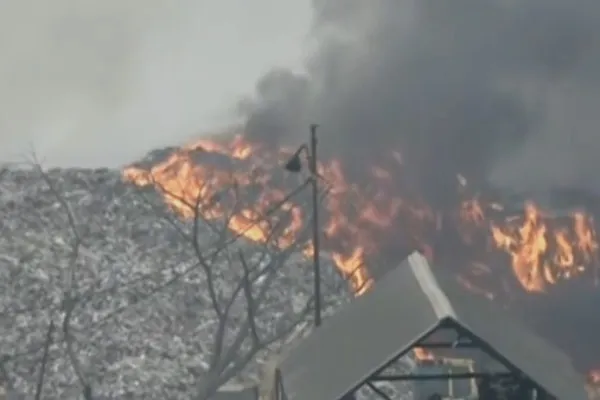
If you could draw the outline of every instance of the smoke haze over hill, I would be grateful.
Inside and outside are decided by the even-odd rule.
[[[213,2],[198,0],[171,2],[152,0],[57,0],[50,2],[35,0],[8,0],[0,3],[0,161],[20,160],[33,149],[49,164],[67,166],[116,166],[133,160],[152,148],[178,144],[212,128],[232,122],[231,106],[241,94],[251,89],[257,77],[276,64],[289,64],[299,57],[302,39],[308,24],[309,6],[301,1],[262,0],[251,2],[236,0]]]

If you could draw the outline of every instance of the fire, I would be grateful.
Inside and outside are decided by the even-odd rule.
[[[554,216],[531,202],[525,204],[522,212],[507,216],[502,205],[473,195],[464,176],[457,174],[457,193],[461,198],[455,212],[435,210],[409,189],[401,177],[406,168],[400,152],[392,151],[381,156],[378,164],[367,167],[368,178],[353,182],[339,159],[331,159],[319,163],[317,168],[322,189],[322,214],[323,248],[349,282],[357,294],[366,292],[373,282],[368,263],[369,257],[395,252],[400,247],[419,249],[431,258],[435,256],[435,237],[448,221],[453,221],[460,241],[465,248],[474,248],[483,242],[487,253],[504,253],[509,259],[513,277],[523,290],[539,294],[560,281],[580,276],[597,264],[598,245],[592,216],[578,210],[567,216]],[[232,138],[215,140],[204,139],[175,151],[165,160],[148,169],[132,166],[123,171],[123,179],[139,186],[154,185],[161,191],[167,204],[183,218],[192,218],[197,212],[208,221],[225,221],[232,232],[251,240],[285,248],[301,240],[305,255],[312,255],[312,243],[301,234],[311,222],[299,194],[289,195],[307,179],[284,171],[282,165],[292,152],[288,149],[273,150],[238,135]]]
[[[574,212],[570,217],[570,222],[565,226],[552,227],[552,218],[544,215],[534,204],[529,202],[525,206],[523,219],[508,219],[504,226],[491,225],[492,238],[497,247],[504,250],[510,255],[513,271],[519,281],[528,291],[537,292],[543,292],[548,284],[554,284],[560,279],[567,279],[582,273],[595,256],[597,245],[592,219],[579,212]]]
[[[590,370],[587,376],[587,383],[586,387],[590,399],[600,399],[600,369]]]
[[[431,352],[421,347],[415,347],[413,350],[413,354],[416,360],[421,361],[428,361],[435,360],[435,355]]]

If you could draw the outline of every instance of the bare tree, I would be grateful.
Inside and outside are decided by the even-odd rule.
[[[79,253],[82,242],[79,225],[69,203],[65,199],[57,189],[50,178],[41,167],[39,163],[35,162],[35,167],[62,209],[65,214],[71,234],[71,253],[68,260],[67,267],[64,271],[64,291],[60,307],[60,312],[62,315],[61,327],[67,355],[80,386],[85,400],[92,400],[92,389],[90,384],[87,380],[82,366],[74,350],[74,340],[71,330],[71,318],[78,301],[82,300],[77,294],[77,273]],[[40,374],[40,379],[36,393],[36,399],[41,397],[42,386],[43,380],[42,379],[45,368],[45,357],[42,363]],[[48,336],[48,343],[50,343],[54,321],[51,321]]]
[[[236,376],[254,374],[265,352],[284,343],[291,333],[306,328],[313,302],[310,267],[302,254],[308,242],[310,220],[285,246],[280,239],[288,233],[292,209],[288,207],[290,198],[301,200],[302,185],[247,221],[245,229],[261,228],[265,235],[260,242],[247,241],[244,230],[231,231],[232,224],[242,210],[252,206],[253,196],[234,180],[213,197],[183,195],[183,191],[151,182],[162,196],[188,209],[188,219],[166,209],[154,190],[145,192],[117,183],[118,201],[112,190],[108,194],[98,189],[99,184],[86,173],[63,179],[61,173],[49,173],[35,164],[35,170],[45,187],[43,196],[17,199],[18,204],[29,203],[28,212],[18,226],[37,220],[37,232],[19,241],[18,254],[11,258],[10,279],[5,281],[7,297],[0,300],[9,305],[0,307],[0,318],[6,315],[7,325],[26,324],[27,333],[7,332],[18,352],[6,341],[0,341],[0,379],[6,382],[6,388],[32,398],[81,398],[90,399],[138,396],[141,389],[144,398],[181,398],[208,399],[226,382]],[[0,245],[0,255],[6,258],[14,246],[8,242]],[[226,211],[216,219],[210,209]],[[82,181],[75,191],[72,186],[75,180]],[[28,256],[24,251],[30,248],[34,255]],[[11,216],[23,215],[18,209]],[[27,299],[16,301],[17,294]]]
[[[214,324],[209,340],[204,347],[211,350],[207,367],[199,375],[193,399],[202,400],[211,398],[219,387],[243,371],[258,353],[275,343],[285,340],[300,324],[307,320],[313,305],[314,296],[305,290],[301,303],[292,305],[293,312],[280,313],[272,307],[281,307],[280,300],[290,297],[286,292],[290,287],[282,287],[275,293],[276,299],[268,299],[277,280],[286,274],[284,266],[306,246],[310,224],[306,224],[301,231],[295,232],[295,240],[282,246],[281,239],[290,223],[292,210],[286,206],[293,197],[297,196],[309,182],[305,182],[262,213],[249,218],[243,229],[232,234],[229,229],[243,208],[247,207],[236,179],[232,177],[230,186],[221,188],[217,194],[208,199],[200,195],[187,198],[181,195],[185,190],[170,191],[155,181],[155,185],[166,199],[190,210],[191,216],[191,227],[186,230],[175,218],[166,216],[185,242],[190,244],[198,262],[196,267],[201,268],[206,280],[206,298]],[[248,231],[259,228],[264,235],[261,244],[252,246],[239,246],[239,241]],[[229,210],[216,221],[207,217],[213,208]],[[205,182],[195,181],[194,186],[197,193],[204,193]],[[212,239],[206,247],[206,235],[200,227],[208,227]]]
[[[79,252],[82,244],[82,240],[79,231],[79,225],[70,205],[57,189],[54,183],[41,167],[34,155],[34,162],[31,166],[47,186],[48,190],[65,217],[66,225],[71,237],[69,243],[63,243],[59,240],[60,246],[68,248],[68,252],[64,266],[44,265],[49,271],[39,271],[43,274],[51,274],[50,270],[54,269],[59,273],[61,282],[52,288],[42,288],[43,292],[51,293],[57,290],[62,291],[58,302],[45,305],[50,316],[45,335],[42,342],[30,349],[30,353],[35,354],[41,347],[42,353],[40,363],[37,369],[34,398],[38,400],[43,398],[45,377],[48,371],[48,365],[51,361],[51,348],[56,344],[55,331],[59,329],[62,334],[60,340],[64,343],[67,356],[70,361],[74,373],[77,377],[85,399],[92,400],[91,387],[87,382],[81,365],[73,349],[74,340],[70,330],[70,323],[72,314],[80,298],[77,293],[77,270],[79,266]],[[1,370],[4,379],[10,384],[9,373],[3,365],[12,358],[19,358],[4,356],[4,361]],[[35,310],[31,308],[24,308],[16,312],[12,309],[13,317],[17,314],[25,315]],[[16,263],[18,268],[22,268],[28,257],[22,254],[18,254],[19,263]],[[55,322],[55,315],[59,315],[60,322]],[[33,243],[35,247],[41,243]],[[16,273],[20,273],[17,268]]]

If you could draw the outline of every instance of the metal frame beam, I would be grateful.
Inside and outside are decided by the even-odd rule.
[[[467,373],[445,374],[413,374],[391,375],[377,375],[367,379],[371,382],[386,382],[409,381],[445,380],[483,378],[500,378],[498,379],[518,377],[513,373],[507,372],[509,373]]]
[[[390,400],[389,396],[374,384],[378,382],[420,381],[443,380],[457,380],[485,378],[498,379],[514,379],[518,381],[525,381],[537,394],[538,398],[546,398],[547,392],[510,361],[486,342],[450,318],[440,321],[437,325],[425,332],[422,336],[391,358],[380,367],[371,373],[368,377],[345,393],[343,398],[353,398],[351,393],[355,393],[359,388],[365,385],[381,398],[385,400]],[[416,347],[431,349],[478,349],[508,370],[508,372],[499,372],[483,373],[479,372],[467,373],[445,374],[385,374],[384,371],[395,363],[402,357]],[[442,330],[450,330],[456,332],[456,339],[452,341],[428,341],[432,335]],[[283,400],[287,398],[281,377],[277,375],[277,399]]]
[[[509,360],[496,350],[489,344],[482,339],[459,324],[453,321],[448,321],[445,323],[453,325],[459,335],[465,337],[470,337],[473,342],[479,345],[479,349],[486,354],[512,372],[520,379],[527,381],[537,393],[547,394],[546,390],[540,386],[532,379],[528,376]]]
[[[474,343],[455,341],[457,342],[430,342],[418,344],[418,345],[414,347],[419,347],[427,349],[477,349],[481,348],[476,344]]]
[[[362,385],[367,385],[381,398],[388,400],[388,396],[376,387],[374,383],[381,382],[416,381],[439,380],[485,378],[513,379],[526,381],[538,394],[546,394],[545,390],[541,387],[490,345],[473,333],[463,327],[458,323],[450,319],[440,321],[437,325],[426,332],[416,341],[400,352],[378,369],[362,382],[354,387],[349,393],[355,393]],[[502,365],[509,372],[481,373],[441,374],[419,374],[389,375],[383,374],[384,370],[391,366],[415,347],[420,347],[430,349],[439,349],[443,348],[450,349],[464,348],[469,349],[478,349],[485,354]],[[456,332],[456,341],[428,341],[432,335],[442,330],[450,330]]]

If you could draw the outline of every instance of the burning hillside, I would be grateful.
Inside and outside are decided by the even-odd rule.
[[[410,165],[406,165],[401,152],[389,150],[370,163],[366,160],[361,163],[361,173],[354,175],[343,160],[335,157],[319,160],[318,174],[321,181],[323,217],[323,247],[358,295],[369,289],[379,271],[376,267],[381,261],[396,262],[412,249],[419,249],[432,260],[443,260],[443,264],[460,265],[455,272],[466,289],[498,301],[538,304],[555,303],[555,297],[565,301],[576,292],[596,293],[598,281],[598,246],[592,212],[581,208],[562,210],[544,209],[532,200],[524,200],[521,207],[500,202],[497,195],[477,191],[462,174],[455,175],[453,200],[442,206],[419,192],[419,187],[411,178]],[[228,216],[229,229],[254,241],[269,242],[278,247],[285,247],[298,240],[297,234],[311,221],[311,214],[305,203],[301,186],[309,177],[288,173],[281,167],[294,151],[286,148],[276,149],[238,135],[227,139],[202,140],[180,149],[175,149],[150,166],[130,166],[123,171],[123,178],[140,186],[154,185],[163,193],[164,199],[182,218],[193,218],[196,209],[202,218],[212,220]],[[581,325],[572,329],[562,328],[573,353],[579,353],[577,332],[581,333]],[[596,360],[600,365],[600,354],[588,354],[579,363],[589,370]],[[311,241],[303,243],[306,255],[312,252]]]

